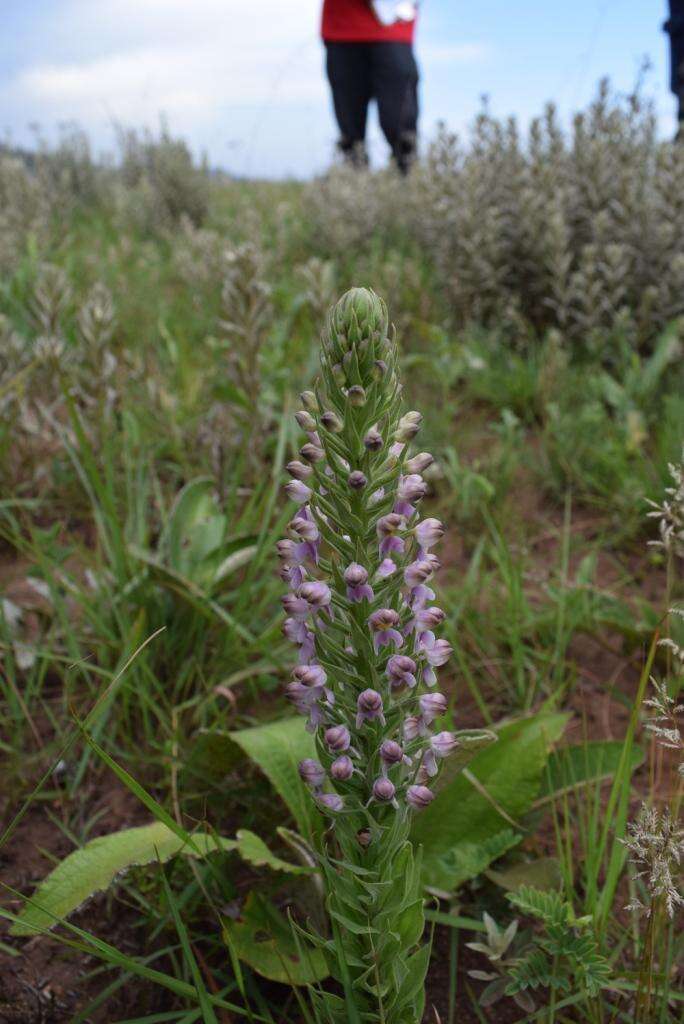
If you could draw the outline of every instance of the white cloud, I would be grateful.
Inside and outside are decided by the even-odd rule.
[[[293,121],[304,118],[309,126],[293,163],[311,162],[310,144],[317,141],[320,155],[329,152],[333,131],[328,112],[327,88],[322,71],[322,50],[317,38],[318,0],[299,0],[294,18],[292,5],[272,0],[253,0],[247,4],[228,0],[100,0],[70,0],[62,6],[59,30],[63,41],[72,32],[92,53],[86,57],[74,45],[68,59],[41,61],[20,71],[6,89],[2,104],[24,111],[25,120],[49,126],[59,121],[77,121],[102,145],[113,120],[128,125],[157,125],[161,113],[167,118],[173,131],[188,137],[197,149],[206,147],[215,161],[224,161],[229,140],[247,138],[250,163],[259,162],[259,134],[283,127],[270,124],[277,115]],[[284,149],[278,171],[292,165],[292,153]]]

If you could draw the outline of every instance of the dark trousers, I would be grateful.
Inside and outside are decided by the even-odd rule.
[[[664,27],[670,37],[670,88],[678,100],[679,106],[678,115],[680,121],[684,120],[684,0],[670,0],[669,4],[670,16]]]
[[[339,146],[342,152],[353,161],[365,160],[364,144],[368,109],[371,100],[376,99],[381,128],[392,150],[393,156],[400,170],[406,171],[415,153],[418,112],[418,71],[411,44],[390,42],[358,43],[328,42],[326,67],[331,88],[335,113],[341,135]]]

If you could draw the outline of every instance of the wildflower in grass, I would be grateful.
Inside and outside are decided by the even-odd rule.
[[[673,917],[677,908],[684,905],[684,897],[679,888],[680,865],[684,856],[684,832],[668,808],[661,811],[657,808],[643,805],[636,820],[627,825],[628,837],[623,841],[630,854],[630,860],[636,869],[635,878],[643,878],[650,900],[645,904],[635,897],[627,908],[650,916],[655,900],[662,897],[668,917]]]
[[[671,552],[679,557],[684,559],[684,449],[683,447],[681,462],[678,466],[670,464],[669,469],[673,485],[665,489],[665,497],[661,504],[649,500],[652,510],[647,515],[658,520],[660,538],[656,541],[649,541],[651,545],[663,548],[667,553]]]
[[[445,530],[434,517],[421,520],[419,509],[428,489],[421,474],[433,461],[425,451],[409,459],[409,445],[420,429],[422,418],[417,411],[401,414],[396,345],[389,333],[385,306],[372,292],[354,288],[331,310],[321,352],[322,375],[315,392],[307,392],[296,420],[308,439],[288,468],[287,496],[300,506],[278,551],[283,579],[287,582],[285,635],[299,647],[299,662],[286,693],[315,735],[317,759],[303,761],[299,772],[331,826],[320,854],[331,914],[359,925],[358,929],[345,928],[344,945],[331,969],[338,980],[351,973],[357,1008],[365,1020],[385,1019],[400,1024],[415,1024],[422,1016],[423,995],[420,984],[406,985],[411,970],[424,973],[426,962],[418,948],[423,930],[419,875],[408,838],[411,816],[429,806],[434,794],[428,783],[459,742],[455,734],[436,726],[449,707],[442,693],[422,691],[436,682],[435,669],[446,664],[452,648],[435,634],[446,617],[429,585],[440,564],[432,552]],[[396,889],[404,896],[384,912],[385,893]],[[368,913],[381,915],[382,925],[368,930]],[[344,864],[359,866],[359,873],[345,871]]]

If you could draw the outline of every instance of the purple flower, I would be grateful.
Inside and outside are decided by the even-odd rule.
[[[414,561],[407,566],[404,572],[404,582],[411,588],[415,588],[423,584],[432,577],[439,565],[436,559],[433,560],[426,557],[426,558]]]
[[[340,433],[343,428],[343,424],[339,417],[332,411],[325,411],[321,417],[321,423],[327,430],[333,433]]]
[[[418,543],[421,553],[421,557],[432,547],[439,542],[444,533],[444,528],[441,522],[434,518],[428,518],[417,524],[413,531]]]
[[[311,489],[300,480],[294,479],[285,486],[285,490],[291,500],[298,504],[305,504],[310,500],[312,493]]]
[[[301,509],[297,516],[292,519],[288,525],[289,531],[302,541],[313,544],[320,539],[320,534],[316,522],[303,513],[308,513],[308,510]]]
[[[444,611],[436,606],[431,607],[418,610],[415,616],[414,625],[416,632],[420,634],[426,631],[431,631],[438,626],[444,621],[445,615]]]
[[[371,601],[374,599],[374,594],[372,589],[368,583],[368,572],[364,567],[357,563],[351,563],[344,572],[344,579],[347,586],[346,592],[348,600],[352,602],[360,602],[364,600]]]
[[[381,695],[376,691],[372,689],[366,689],[357,697],[357,703],[356,728],[360,729],[364,722],[378,719],[382,725],[386,725],[383,710],[383,701]]]
[[[407,802],[413,809],[420,810],[428,806],[434,798],[432,791],[423,785],[414,785],[407,788],[406,797]]]
[[[371,427],[365,436],[363,442],[366,449],[372,452],[376,452],[382,449],[383,445],[383,440],[382,436],[376,427]]]
[[[425,769],[426,774],[431,777],[435,776],[438,772],[437,759],[443,759],[449,756],[459,744],[457,737],[451,732],[447,731],[443,731],[431,737],[429,741],[429,747],[425,752],[423,758],[422,765]]]
[[[391,575],[396,571],[397,567],[394,561],[389,558],[385,558],[380,564],[376,573],[376,579],[383,579]]]
[[[405,468],[409,474],[420,474],[424,472],[434,463],[434,458],[430,453],[422,452],[417,454],[405,462]]]
[[[298,768],[299,774],[305,784],[313,789],[317,789],[321,787],[325,781],[326,775],[325,771],[318,761],[312,759],[304,759],[299,763]]]
[[[389,448],[389,452],[390,462],[394,464],[397,462],[403,452],[405,447],[404,443],[399,441],[395,441]]]
[[[422,732],[424,728],[423,720],[417,716],[411,715],[406,718],[403,724],[403,736],[406,741],[410,742],[418,737]]]
[[[343,798],[337,794],[333,793],[327,794],[319,794],[317,797],[317,801],[324,811],[333,812],[338,812],[342,810],[344,806]]]
[[[395,654],[388,659],[386,671],[389,683],[392,688],[398,688],[405,685],[411,688],[416,685],[416,675],[417,667],[415,661],[409,657],[404,655]]]
[[[311,432],[316,430],[316,422],[308,411],[304,410],[301,410],[294,414],[296,420],[301,429],[307,432]]]
[[[386,773],[387,768],[395,766],[403,762],[409,766],[411,763],[411,759],[405,755],[402,747],[395,741],[387,739],[380,746],[379,752],[383,768],[383,773]]]
[[[445,714],[447,709],[447,701],[443,694],[439,693],[433,693],[429,694],[424,694],[419,697],[419,705],[423,721],[428,725],[437,718]]]
[[[405,527],[405,521],[404,517],[396,513],[389,513],[379,519],[376,528],[379,540],[380,540],[379,551],[381,556],[386,556],[392,551],[404,552],[404,540],[396,535],[399,530]]]
[[[391,802],[395,799],[396,788],[389,778],[385,776],[380,776],[374,781],[372,790],[373,796],[378,802],[387,803]]]
[[[303,481],[310,477],[313,471],[311,467],[297,460],[293,460],[287,464],[286,468],[288,472],[294,479]]]
[[[432,687],[436,682],[436,676],[434,668],[443,666],[451,656],[454,650],[446,639],[436,639],[431,631],[426,631],[419,636],[419,650],[425,658],[429,666],[424,670],[423,677],[425,684]]]
[[[381,487],[374,491],[368,500],[369,507],[372,507],[379,503],[385,496],[385,487]]]
[[[408,518],[415,513],[415,502],[421,499],[425,494],[427,490],[427,485],[419,474],[411,474],[399,478],[397,494],[397,500],[394,507],[394,513],[399,514]]]
[[[297,622],[304,623],[309,616],[311,609],[308,601],[304,597],[289,593],[283,596],[282,601],[286,614]]]
[[[325,453],[321,446],[308,441],[302,447],[299,453],[306,462],[313,464],[325,459]]]
[[[375,652],[378,654],[380,647],[393,643],[397,649],[403,645],[403,639],[400,632],[396,628],[400,621],[398,613],[392,609],[383,608],[375,612],[370,616],[368,621],[374,634],[373,641]]]
[[[347,480],[349,486],[354,490],[362,490],[367,485],[367,478],[361,471],[355,470],[350,473]]]
[[[334,752],[341,752],[345,751],[350,747],[351,739],[349,731],[346,726],[338,725],[326,729],[324,736],[325,742],[329,749]]]
[[[331,777],[337,781],[347,781],[351,776],[354,769],[352,759],[347,755],[342,755],[335,760],[331,765],[330,770]]]
[[[313,611],[318,611],[329,606],[332,598],[331,592],[328,586],[321,581],[312,581],[303,583],[300,588],[299,594],[301,598],[305,600]]]

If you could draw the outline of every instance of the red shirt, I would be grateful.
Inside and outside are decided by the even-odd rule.
[[[367,0],[324,0],[322,18],[322,37],[325,42],[394,42],[411,43],[413,39],[415,21],[398,21],[391,25],[383,25],[376,17]]]

